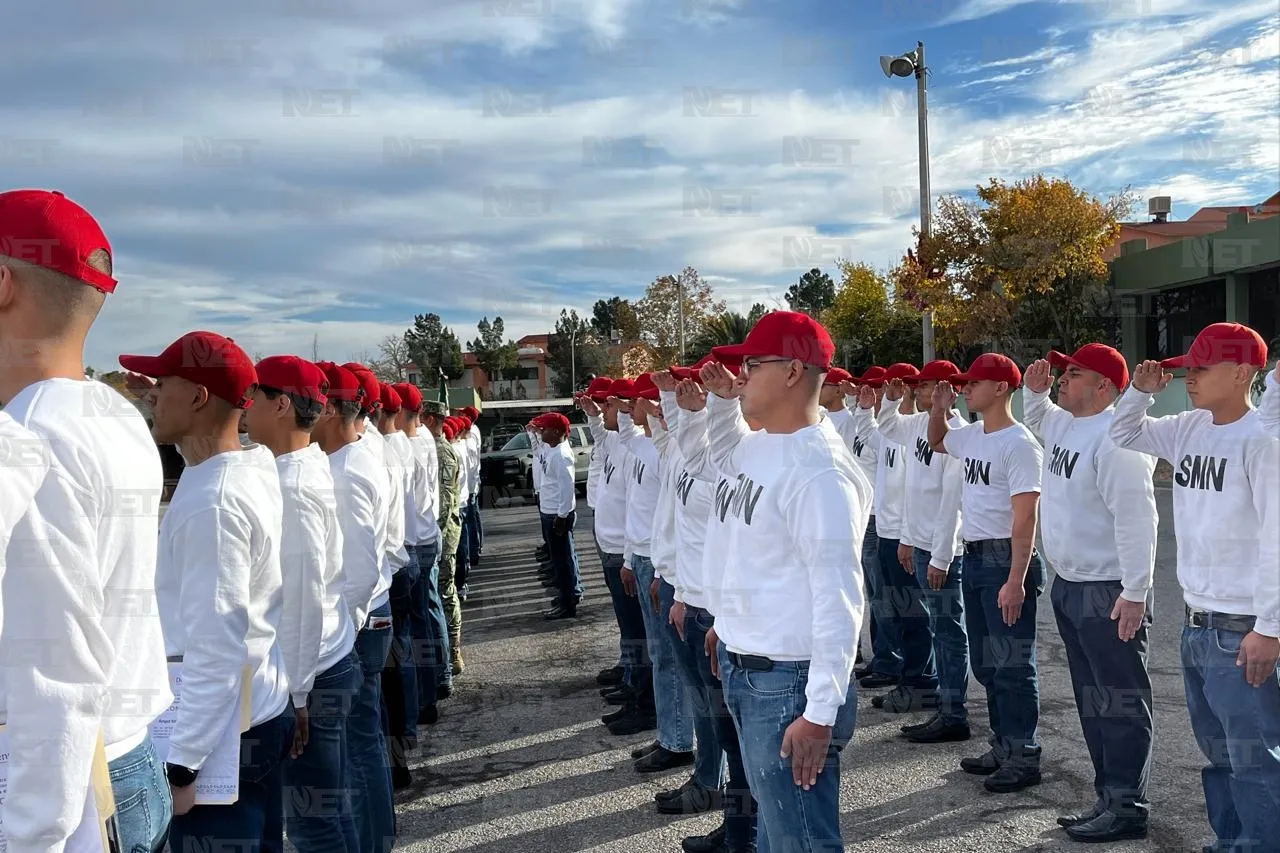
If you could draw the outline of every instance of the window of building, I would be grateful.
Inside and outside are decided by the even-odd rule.
[[[1146,324],[1147,353],[1144,358],[1160,360],[1185,353],[1200,330],[1212,323],[1226,321],[1226,292],[1224,280],[1218,279],[1150,294]]]
[[[1271,357],[1280,356],[1280,352],[1275,352],[1277,339],[1280,338],[1280,267],[1251,273],[1248,277],[1248,325],[1257,330],[1272,348]]]

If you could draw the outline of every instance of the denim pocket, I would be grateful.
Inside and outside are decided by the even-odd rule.
[[[1221,653],[1236,656],[1239,652],[1245,635],[1239,632],[1222,629],[1212,629],[1213,642],[1216,649]]]
[[[769,671],[742,670],[745,684],[752,693],[762,696],[779,696],[788,695],[794,692],[799,681],[800,671],[792,666],[776,666]]]
[[[151,853],[151,841],[155,832],[152,822],[148,791],[144,788],[138,790],[126,797],[116,804],[116,820],[121,840],[132,840],[132,844],[128,849],[128,853]]]

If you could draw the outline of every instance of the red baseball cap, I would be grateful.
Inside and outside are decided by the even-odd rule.
[[[833,386],[837,385],[843,381],[851,381],[852,375],[847,371],[838,367],[832,367],[827,373],[824,379],[823,385]]]
[[[1187,354],[1161,361],[1161,367],[1169,368],[1209,367],[1221,363],[1249,365],[1261,368],[1267,365],[1268,347],[1258,332],[1242,324],[1225,322],[1207,325],[1197,336]]]
[[[531,422],[537,429],[553,428],[559,428],[567,433],[570,427],[570,423],[568,419],[564,414],[556,412],[549,412],[538,415]]]
[[[381,397],[380,384],[371,369],[360,363],[351,362],[341,365],[357,377],[365,396],[361,400],[363,408],[370,412],[377,412],[381,407]]]
[[[586,396],[598,402],[606,400],[610,393],[613,382],[609,377],[597,377],[590,382],[585,392]]]
[[[329,387],[326,395],[335,402],[361,402],[363,397],[363,389],[358,377],[348,369],[331,362],[322,361],[315,364],[323,372],[328,381]]]
[[[322,370],[311,362],[293,355],[279,355],[262,359],[255,367],[259,386],[268,388],[313,400],[322,406],[327,403],[328,379]]]
[[[644,373],[637,377],[632,382],[632,391],[634,396],[648,400],[656,400],[660,399],[660,392],[653,380],[651,373]]]
[[[920,372],[915,366],[907,363],[894,363],[887,368],[884,378],[885,382],[896,379],[906,380],[917,377]]]
[[[1064,370],[1071,366],[1095,372],[1110,380],[1122,392],[1128,385],[1130,376],[1125,357],[1115,349],[1102,343],[1090,343],[1079,348],[1071,356],[1051,350],[1047,357],[1053,369]]]
[[[205,331],[194,331],[183,336],[171,344],[158,356],[120,355],[118,361],[126,370],[156,379],[168,377],[178,377],[205,387],[212,395],[224,400],[237,408],[248,408],[253,401],[249,393],[258,380],[253,361],[234,341],[216,333]]]
[[[385,414],[397,414],[401,409],[401,399],[399,394],[393,386],[389,384],[382,384],[379,388],[381,409]]]
[[[882,387],[885,381],[887,372],[885,368],[880,366],[872,366],[867,369],[861,377],[855,377],[852,381],[861,384],[865,384],[873,388],[877,388]]]
[[[748,358],[770,356],[797,359],[807,364],[826,369],[830,367],[836,349],[828,332],[819,322],[805,314],[787,311],[773,311],[763,316],[750,331],[742,344],[717,347],[712,350],[715,358],[723,363],[739,363]]]
[[[480,410],[472,406],[466,406],[462,411],[470,418],[473,423],[477,420],[480,415]]]
[[[423,403],[423,397],[420,389],[411,383],[405,382],[400,383],[396,383],[391,386],[395,389],[400,398],[403,407],[409,409],[414,412],[418,412],[421,408]]]
[[[905,385],[916,385],[923,381],[946,381],[951,380],[961,372],[958,366],[948,360],[934,360],[925,365],[916,375],[901,377]]]
[[[631,399],[635,393],[633,380],[621,379],[612,380],[608,391],[607,396],[622,399]]]
[[[672,376],[678,380],[683,380],[696,379],[696,375],[697,371],[693,367],[673,366],[669,366],[668,371]]]
[[[112,276],[91,266],[88,259],[100,249],[112,257],[111,246],[99,224],[86,210],[57,191],[24,189],[0,193],[0,255],[67,275],[107,294],[114,293],[117,282]]]
[[[453,425],[446,418],[441,425],[441,431],[448,441],[452,441],[456,434]]]
[[[958,385],[974,381],[991,381],[1008,383],[1011,390],[1018,388],[1022,381],[1022,372],[1014,361],[1005,355],[994,353],[985,353],[975,359],[968,370],[951,378],[952,383]]]

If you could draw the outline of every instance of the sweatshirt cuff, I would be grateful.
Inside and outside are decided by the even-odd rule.
[[[836,705],[808,700],[803,715],[804,719],[816,725],[831,727],[835,722],[841,705]]]
[[[1255,620],[1254,632],[1261,635],[1273,638],[1280,637],[1280,620],[1259,618]]]
[[[937,570],[945,574],[949,572],[950,562],[945,562],[931,558],[928,566]]]
[[[295,693],[292,697],[292,701],[294,709],[304,709],[307,707],[309,694],[305,693]]]
[[[1124,588],[1120,594],[1120,598],[1126,601],[1137,603],[1145,603],[1149,593],[1149,589],[1132,589]]]

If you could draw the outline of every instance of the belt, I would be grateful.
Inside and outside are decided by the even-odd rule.
[[[964,540],[963,545],[965,552],[970,554],[979,553],[994,546],[999,545],[1011,548],[1011,539],[1005,538],[1001,539],[992,539],[971,541]]]
[[[767,657],[755,655],[744,655],[728,651],[727,655],[735,667],[745,670],[763,672],[771,671],[774,666],[774,662]]]
[[[1248,633],[1253,630],[1256,622],[1256,616],[1250,616],[1220,613],[1187,607],[1186,611],[1187,625],[1195,628],[1218,629],[1241,633]]]

